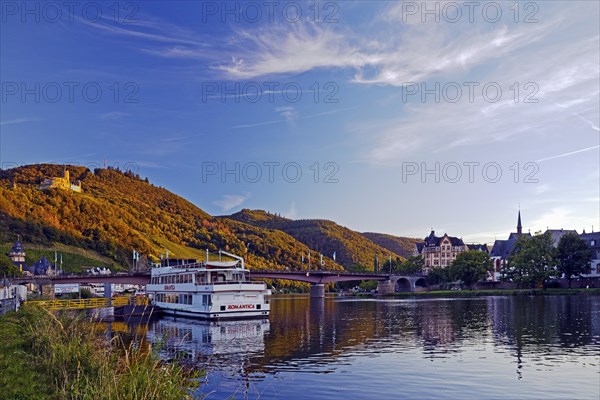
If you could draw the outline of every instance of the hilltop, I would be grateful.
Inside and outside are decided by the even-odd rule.
[[[340,225],[332,221],[319,219],[312,219],[292,220],[260,210],[243,209],[239,212],[220,218],[234,220],[262,228],[282,231],[316,251],[330,257],[336,252],[336,260],[348,270],[360,266],[372,271],[375,256],[379,256],[381,264],[391,254],[395,257],[401,259],[405,257],[402,253],[380,246],[361,234]]]

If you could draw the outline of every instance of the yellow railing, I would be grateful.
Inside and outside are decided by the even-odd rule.
[[[109,307],[109,299],[105,298],[89,298],[85,299],[52,300],[38,300],[28,301],[28,303],[36,304],[48,309],[77,309],[100,308]],[[121,296],[111,298],[111,306],[116,307],[131,305],[148,305],[148,298],[139,296],[135,297],[130,297]]]

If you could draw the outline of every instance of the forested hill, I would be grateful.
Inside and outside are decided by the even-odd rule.
[[[373,242],[361,234],[328,220],[313,219],[297,220],[292,220],[260,210],[251,210],[245,209],[232,215],[221,217],[223,220],[230,219],[253,225],[258,227],[282,231],[290,235],[299,241],[318,252],[331,257],[335,251],[337,261],[347,269],[360,268],[372,270],[375,256],[379,257],[381,263],[391,255],[397,258],[402,258],[403,254],[385,248]]]
[[[404,257],[408,258],[412,256],[415,247],[415,243],[424,240],[415,238],[401,237],[387,234],[370,232],[365,232],[361,234],[376,244]]]
[[[262,228],[236,221],[213,217],[186,200],[164,189],[153,185],[129,172],[125,173],[112,169],[98,169],[91,171],[82,167],[68,166],[72,181],[80,179],[83,187],[83,194],[57,189],[41,191],[38,186],[45,178],[62,176],[64,166],[40,164],[0,171],[0,244],[14,241],[17,235],[21,235],[24,242],[49,245],[60,243],[86,248],[108,257],[123,265],[130,265],[132,249],[136,249],[139,253],[155,260],[169,248],[170,257],[202,258],[206,247],[212,252],[221,249],[246,256],[249,267],[264,269],[304,269],[308,266],[301,263],[301,256],[309,251],[308,247],[284,232]],[[342,269],[340,265],[326,258],[327,269]]]

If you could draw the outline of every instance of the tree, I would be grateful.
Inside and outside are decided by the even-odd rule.
[[[556,252],[556,258],[558,269],[560,272],[564,274],[568,281],[568,287],[571,288],[571,280],[573,276],[578,276],[588,270],[591,260],[591,251],[586,242],[575,233],[567,233],[559,240]]]
[[[532,287],[543,285],[545,281],[551,274],[555,263],[553,243],[551,234],[547,233],[530,237],[522,235],[518,239],[512,254],[508,259],[510,271],[510,275],[514,281],[520,284],[528,284]]]
[[[450,277],[455,280],[460,280],[469,287],[470,291],[472,288],[472,284],[480,280],[491,267],[491,261],[488,254],[484,252],[472,250],[460,253],[452,263],[449,268]]]
[[[440,284],[445,283],[450,281],[449,272],[447,268],[437,267],[435,267],[431,269],[427,275],[427,281],[431,284]]]
[[[9,277],[20,276],[21,272],[18,267],[15,266],[10,259],[3,254],[0,254],[0,279],[4,277]]]
[[[401,274],[405,274],[410,275],[415,274],[422,273],[424,265],[424,261],[423,257],[419,256],[412,256],[407,259],[400,264],[397,271]]]

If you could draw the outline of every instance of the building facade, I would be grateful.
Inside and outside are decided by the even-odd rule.
[[[581,239],[585,240],[589,247],[592,253],[589,272],[585,274],[582,274],[582,276],[587,277],[600,277],[600,232],[585,233],[585,232],[579,235]]]
[[[424,273],[428,274],[430,270],[435,267],[439,267],[444,268],[449,266],[454,259],[462,252],[468,250],[468,249],[461,238],[449,236],[446,233],[440,237],[436,236],[434,231],[432,230],[429,236],[425,237],[423,242],[417,242],[415,245],[414,255],[423,257],[424,261]]]
[[[58,177],[46,178],[39,187],[42,190],[46,190],[56,188],[56,189],[69,190],[76,192],[82,192],[81,181],[70,182],[70,177],[69,170],[65,169],[62,177]]]

